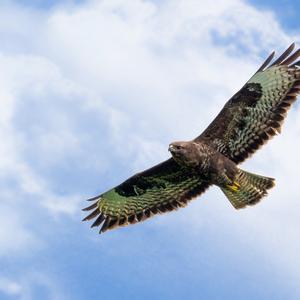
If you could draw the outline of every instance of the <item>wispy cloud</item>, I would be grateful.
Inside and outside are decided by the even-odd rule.
[[[48,262],[45,273],[51,277],[59,270],[72,277],[73,260],[89,254],[95,265],[90,265],[86,259],[76,265],[78,270],[98,276],[97,268],[107,268],[117,271],[120,264],[140,274],[140,280],[147,277],[144,271],[150,268],[148,259],[153,267],[151,274],[162,271],[158,262],[165,257],[165,281],[179,267],[178,260],[187,266],[186,277],[190,278],[204,266],[215,274],[198,275],[203,282],[211,282],[211,278],[223,274],[230,263],[241,262],[249,274],[255,274],[253,263],[243,256],[250,247],[255,254],[245,254],[260,262],[268,257],[270,268],[265,274],[275,272],[288,290],[300,278],[298,259],[300,244],[295,239],[298,233],[299,218],[296,165],[300,126],[297,109],[292,110],[282,135],[244,166],[250,170],[277,177],[278,186],[265,201],[257,207],[236,213],[221,194],[213,190],[184,210],[159,218],[134,229],[125,229],[103,236],[100,243],[97,235],[79,224],[81,199],[109,188],[127,177],[168,157],[167,146],[171,140],[193,138],[209,123],[229,97],[252,75],[267,52],[274,48],[281,50],[297,38],[284,31],[271,12],[259,10],[243,1],[173,1],[111,0],[106,1],[88,1],[79,5],[64,2],[50,10],[40,10],[6,2],[0,9],[0,96],[1,100],[0,119],[0,190],[2,199],[0,213],[0,257],[15,257],[24,253],[27,263],[21,262],[30,271],[31,263],[41,270],[39,261],[45,254]],[[25,288],[19,286],[20,269],[9,266],[13,276],[1,279],[0,290],[17,295]],[[168,257],[168,253],[159,246],[165,240],[178,249],[172,254],[177,260]],[[134,269],[127,259],[135,252],[138,264]],[[65,242],[66,236],[71,245],[78,247],[78,253],[72,252]],[[230,288],[236,278],[232,269],[227,283]],[[271,284],[268,278],[258,287],[264,297],[262,286]],[[166,288],[160,288],[166,298],[172,293]],[[83,280],[85,290],[89,285],[83,275],[78,280]],[[152,242],[150,247],[141,241],[142,237]],[[140,286],[136,278],[128,286]],[[176,290],[180,296],[180,291],[187,283],[182,283]],[[205,288],[206,293],[213,293],[208,284]],[[204,252],[195,251],[201,243]],[[182,259],[184,251],[191,259]],[[237,247],[231,253],[230,243]],[[68,270],[60,269],[64,264],[68,265]],[[137,249],[143,250],[148,255],[142,255]],[[209,248],[223,249],[223,253]],[[222,262],[222,254],[229,263]],[[223,286],[223,292],[228,294],[228,289]],[[121,251],[120,244],[126,245]],[[105,274],[110,279],[108,270]],[[159,286],[159,281],[152,279]]]
[[[8,295],[14,295],[19,296],[22,291],[22,287],[17,283],[13,281],[11,281],[5,278],[1,278],[0,276],[0,291],[1,291]]]

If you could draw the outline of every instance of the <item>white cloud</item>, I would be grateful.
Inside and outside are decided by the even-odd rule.
[[[26,256],[28,250],[34,249],[38,249],[41,245],[39,239],[36,234],[32,232],[31,228],[24,223],[21,212],[13,203],[10,206],[1,204],[0,206],[1,210],[0,231],[0,241],[1,245],[0,250],[0,257],[5,256],[18,255],[23,254]]]
[[[59,300],[60,299],[69,299],[68,293],[62,289],[58,283],[50,276],[46,276],[45,272],[32,271],[29,273],[25,272],[16,280],[12,280],[9,278],[4,277],[0,277],[0,296],[4,294],[7,296],[12,297],[14,296],[18,298],[15,299],[27,300],[38,299],[37,297]],[[36,288],[43,292],[39,295],[35,292],[35,288]]]
[[[0,150],[0,193],[4,196],[5,210],[1,210],[0,228],[1,256],[18,250],[37,246],[43,238],[37,234],[29,217],[37,211],[52,216],[68,215],[79,219],[80,200],[86,189],[95,190],[99,176],[116,180],[116,174],[110,170],[116,167],[123,177],[167,157],[167,144],[174,139],[189,139],[200,133],[231,95],[253,74],[261,60],[261,55],[274,48],[281,50],[296,38],[285,32],[272,13],[258,10],[242,1],[236,0],[201,1],[191,0],[164,1],[160,3],[138,0],[131,1],[109,0],[88,2],[77,6],[59,6],[50,12],[34,11],[17,6],[7,5],[0,10],[0,39],[3,43],[0,52],[0,96],[1,100],[0,119]],[[206,203],[195,204],[196,211],[187,210],[191,228],[201,227],[197,212],[205,209],[202,205],[221,212],[220,222],[229,222],[230,226],[237,226],[236,236],[240,237],[245,230],[255,236],[255,240],[276,262],[295,278],[300,278],[297,261],[300,244],[296,239],[299,216],[297,173],[300,123],[297,116],[299,110],[293,109],[282,134],[243,168],[278,178],[278,186],[265,201],[256,208],[246,210],[237,215],[229,208],[220,192],[215,199],[208,193]],[[21,235],[16,246],[11,238],[16,231]],[[276,233],[284,237],[284,241],[271,237]],[[23,224],[19,219],[23,212],[27,216]],[[162,217],[156,224],[164,222]],[[28,205],[33,211],[25,210]]]
[[[21,291],[22,293],[22,288],[20,284],[14,281],[9,280],[6,278],[0,277],[0,292],[2,292],[8,295],[20,295]]]

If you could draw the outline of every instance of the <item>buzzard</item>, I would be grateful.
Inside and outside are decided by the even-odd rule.
[[[255,74],[250,79],[225,105],[221,111],[204,132],[193,140],[174,142],[168,146],[172,157],[165,161],[151,168],[136,174],[119,185],[100,195],[87,200],[95,202],[83,210],[92,212],[82,220],[84,221],[96,218],[92,226],[101,226],[100,233],[110,229],[142,221],[154,215],[163,213],[183,207],[192,199],[203,193],[210,185],[216,185],[222,190],[234,208],[238,209],[258,203],[274,185],[274,179],[247,172],[239,168],[240,164],[271,138],[279,132],[288,110],[300,92],[300,60],[297,60],[300,55],[300,49],[294,51],[294,42],[282,55],[272,62],[275,52],[271,53]]]

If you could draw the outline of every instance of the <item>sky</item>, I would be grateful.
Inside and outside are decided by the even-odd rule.
[[[80,220],[86,215],[80,210],[88,204],[84,200],[101,193],[121,182],[133,174],[168,158],[167,145],[174,140],[188,140],[198,135],[210,122],[224,104],[252,75],[266,56],[273,50],[280,52],[293,42],[300,44],[299,25],[296,14],[300,7],[293,1],[181,0],[25,1],[5,1],[0,2],[0,200],[0,299],[73,299],[275,299],[300,299],[300,261],[300,213],[298,173],[300,138],[299,104],[295,103],[280,134],[242,166],[245,170],[276,178],[276,186],[259,205],[239,211],[233,209],[219,189],[213,188],[181,210],[153,218],[145,222],[100,234]]]

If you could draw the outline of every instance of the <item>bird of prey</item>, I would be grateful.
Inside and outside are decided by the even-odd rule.
[[[192,199],[203,193],[210,185],[216,185],[222,190],[234,208],[238,209],[258,203],[274,185],[274,179],[247,172],[239,168],[240,164],[271,138],[279,132],[288,110],[294,102],[300,91],[300,59],[300,49],[294,51],[294,43],[279,57],[273,62],[275,52],[271,53],[254,75],[250,79],[225,105],[221,111],[201,135],[190,141],[173,142],[168,146],[172,157],[165,161],[151,168],[136,174],[117,186],[96,197],[87,200],[95,202],[83,210],[92,212],[82,220],[84,221],[96,218],[92,226],[101,226],[100,233],[110,229],[142,221],[154,215],[163,213],[183,207]]]

